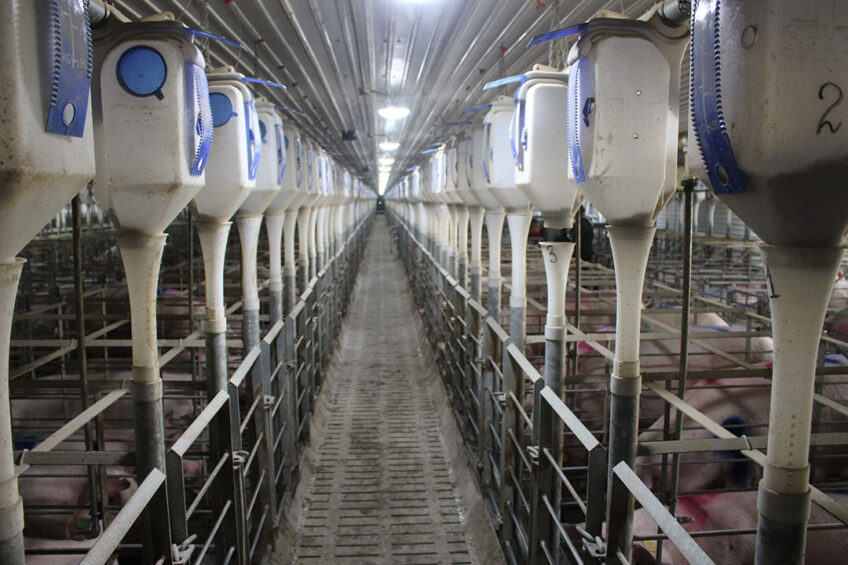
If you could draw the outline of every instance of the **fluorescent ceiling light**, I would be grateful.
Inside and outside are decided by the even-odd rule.
[[[381,165],[391,165],[394,163],[394,159],[389,157],[385,157],[378,159],[378,161]]]
[[[378,183],[378,194],[381,196],[385,194],[386,189],[389,177],[389,173],[380,173]]]
[[[393,151],[397,149],[398,149],[400,144],[397,142],[393,142],[385,141],[387,142],[382,142],[379,144],[379,148],[384,151]]]
[[[405,107],[395,107],[391,106],[389,107],[385,107],[376,111],[382,117],[389,120],[395,120],[402,119],[408,116],[410,112],[410,109]]]

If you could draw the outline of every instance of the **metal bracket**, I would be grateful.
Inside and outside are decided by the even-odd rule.
[[[506,394],[503,392],[493,392],[492,395],[494,400],[503,408],[506,406]]]
[[[194,550],[195,546],[192,542],[196,539],[197,535],[196,534],[192,534],[178,546],[176,544],[172,544],[171,549],[171,561],[172,565],[180,565],[189,563]]]
[[[236,469],[241,467],[249,456],[249,452],[244,450],[237,450],[232,453],[232,460],[233,468]]]
[[[264,409],[269,409],[273,408],[274,404],[275,404],[276,398],[274,395],[264,395],[263,398]]]
[[[527,445],[526,450],[527,454],[530,460],[531,465],[538,466],[540,458],[541,451],[540,446],[536,445]]]

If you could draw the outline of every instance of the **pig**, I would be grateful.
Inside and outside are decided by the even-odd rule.
[[[25,527],[27,534],[42,538],[59,539],[79,538],[89,532],[90,517],[87,508],[91,500],[85,468],[81,466],[44,466],[30,469],[19,478],[19,487],[25,506]],[[12,399],[12,415],[16,449],[31,449],[48,436],[50,432],[81,411],[81,406],[78,398],[69,397],[65,399]],[[134,447],[131,405],[128,397],[113,404],[103,413],[107,424],[106,445],[100,448],[110,451],[132,451]],[[164,403],[164,416],[167,440],[174,441],[194,418],[193,405],[191,399],[167,398]],[[110,504],[122,506],[138,488],[134,479],[135,469],[131,467],[110,467],[106,486]],[[55,449],[59,451],[83,449],[82,433],[78,432]],[[186,460],[183,465],[185,474],[189,476],[201,474],[203,470],[203,460]],[[40,506],[64,506],[67,510],[40,514],[36,508]],[[174,373],[165,375],[165,379],[188,380],[191,375]],[[110,376],[120,379],[130,377],[130,373],[117,371]],[[73,507],[83,507],[74,512]]]
[[[677,515],[686,530],[691,532],[730,529],[755,529],[757,524],[757,493],[749,491],[681,496],[678,501]],[[752,533],[741,535],[698,537],[694,538],[709,557],[717,564],[749,565],[754,563],[755,537]],[[848,536],[844,530],[812,530],[807,533],[806,563],[818,565],[840,565],[845,563],[845,557],[848,552]],[[656,540],[634,541],[633,552],[633,562],[642,565],[656,564]],[[644,509],[638,509],[634,515],[634,536],[654,536],[657,531],[656,525]],[[663,544],[662,565],[674,565],[688,563],[672,544],[666,540]],[[837,521],[813,502],[809,524],[832,523]],[[842,504],[848,503],[848,494],[831,495]]]
[[[738,379],[719,379],[703,383],[718,385],[732,385],[737,388],[701,388],[689,390],[685,401],[738,436],[766,435],[771,393],[768,380],[756,378]],[[714,453],[690,453],[681,455],[681,467],[679,479],[679,492],[688,492],[721,488],[754,488],[760,476],[760,467],[737,452],[718,452]],[[637,458],[637,473],[649,488],[659,489],[661,475],[660,456]],[[826,478],[844,478],[846,474],[845,459],[840,457],[826,457],[816,464],[813,480],[822,480]],[[843,416],[827,408],[822,408],[820,432],[846,431],[848,424]],[[683,439],[709,438],[714,437],[710,432],[697,425],[684,421]],[[661,440],[664,421],[662,416],[651,427],[640,434],[639,442]],[[843,401],[848,395],[848,385],[835,384],[825,387],[825,396]],[[818,454],[835,454],[839,449],[820,447]]]
[[[679,369],[680,339],[675,338],[664,340],[643,340],[640,344],[640,365],[643,371],[675,371]],[[595,420],[603,417],[606,398],[606,386],[580,386],[580,392],[576,393],[575,413],[583,419]],[[738,368],[735,363],[702,349],[695,344],[690,344],[689,369],[695,371]],[[579,357],[578,374],[606,374],[608,361],[599,355],[585,342],[579,342],[578,347]],[[655,394],[643,393],[640,400],[640,426],[648,427],[664,413],[664,403]],[[698,325],[694,324],[695,316],[691,318],[691,332],[714,331],[718,333],[735,329],[715,313],[702,313],[697,315]],[[767,364],[771,362],[773,340],[769,337],[751,337],[751,363]],[[745,349],[745,338],[711,338],[705,341],[712,346],[725,352],[737,354]],[[674,315],[652,314],[649,316],[674,327],[679,327],[679,316]],[[613,333],[616,326],[605,326],[594,331]],[[642,324],[644,332],[652,330],[647,322]],[[603,344],[614,349],[614,341]],[[566,388],[568,389],[568,378],[566,378]]]

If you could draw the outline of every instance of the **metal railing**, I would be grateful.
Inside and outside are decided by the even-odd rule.
[[[415,233],[397,217],[391,215],[398,244],[434,355],[460,422],[501,547],[510,563],[610,563],[609,556],[630,554],[615,546],[611,551],[603,530],[608,495],[618,507],[631,503],[629,498],[622,502],[621,497],[637,497],[683,556],[695,563],[710,563],[702,551],[683,528],[669,525],[674,519],[660,502],[627,466],[616,466],[613,471],[612,490],[609,494],[607,449],[549,386],[495,318],[450,275]],[[563,467],[560,460],[566,444],[571,458],[582,451],[583,456]],[[609,524],[611,539],[615,539],[617,524]]]
[[[338,250],[308,284],[293,309],[283,319],[272,324],[258,345],[247,352],[229,379],[227,387],[208,399],[201,411],[167,450],[165,470],[155,469],[140,481],[139,487],[95,541],[82,562],[88,564],[108,563],[117,552],[139,546],[128,542],[129,536],[149,535],[149,521],[167,522],[168,540],[142,538],[145,561],[158,564],[209,563],[266,563],[271,553],[274,532],[297,483],[314,404],[337,337],[363,253],[366,238],[371,222],[369,218],[352,231]],[[17,453],[21,473],[31,464],[134,465],[134,452],[103,451],[51,451],[127,394],[128,389],[123,385],[83,411],[35,448]],[[150,515],[151,503],[158,498],[166,498],[168,515]],[[168,554],[155,553],[161,547],[169,548]]]

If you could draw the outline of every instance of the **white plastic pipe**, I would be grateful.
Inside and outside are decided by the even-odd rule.
[[[242,254],[242,288],[243,310],[259,310],[259,301],[257,277],[257,256],[258,244],[262,221],[262,215],[240,216],[237,218]]]
[[[298,248],[299,250],[298,259],[301,265],[301,269],[303,273],[303,291],[309,281],[309,237],[308,233],[309,229],[309,222],[311,211],[311,207],[301,207],[298,212],[298,218],[297,222],[298,232]]]
[[[157,335],[156,320],[156,301],[159,271],[166,235],[152,236],[137,234],[119,233],[118,238],[119,247],[126,274],[131,311],[130,318],[131,322],[133,367],[149,368],[158,370],[158,350],[156,344]],[[138,379],[134,373],[133,378],[134,382]]]
[[[641,302],[647,263],[656,227],[632,227],[610,226],[608,230],[615,270],[616,288],[616,338],[614,375],[624,378],[635,378],[639,376],[639,353],[641,318]]]
[[[540,242],[545,269],[547,286],[547,305],[546,326],[553,328],[566,328],[566,287],[570,263],[575,247],[575,242]]]
[[[259,310],[260,306],[257,277],[257,252],[262,220],[262,215],[239,215],[237,219],[242,254],[242,332],[245,348],[250,349],[259,343],[261,332],[259,322]]]
[[[326,260],[327,225],[328,209],[326,206],[318,209],[316,213],[315,225],[316,227],[316,255],[318,259],[316,266],[316,271],[322,269]]]
[[[266,215],[265,220],[266,233],[268,238],[269,246],[269,291],[274,292],[279,292],[283,290],[282,269],[282,246],[283,232],[285,221],[285,215],[281,213]]]
[[[457,258],[458,270],[460,265],[465,269],[468,259],[468,244],[469,212],[467,206],[457,206]],[[464,273],[460,273],[462,279],[464,280]]]
[[[15,300],[24,260],[15,258],[14,263],[0,264],[0,315],[3,319],[0,323],[0,520],[0,556],[12,563],[23,563],[24,550],[22,533],[24,528],[23,505],[18,488],[13,459],[13,440],[11,430],[9,383],[9,353],[12,322]]]
[[[496,285],[500,288],[500,283],[502,275],[501,270],[501,255],[502,237],[505,213],[502,209],[497,211],[487,211],[485,217],[488,239],[489,262],[488,273],[489,287]]]
[[[509,229],[512,259],[510,303],[510,308],[526,308],[526,251],[532,215],[530,211],[515,213],[511,212],[506,215]]]
[[[294,275],[296,269],[295,256],[295,230],[297,225],[298,215],[298,210],[291,210],[285,212],[285,218],[283,226],[284,254],[284,269],[287,275]]]
[[[484,216],[485,212],[483,208],[479,207],[473,207],[469,209],[469,216],[471,240],[470,269],[472,273],[480,273],[482,266],[482,233]]]
[[[307,235],[308,239],[309,265],[309,280],[317,273],[317,228],[318,208],[314,207],[310,211],[309,215]]]
[[[774,345],[774,358],[767,457],[762,485],[779,493],[798,494],[808,492],[808,459],[816,361],[821,331],[834,280],[844,253],[844,248],[800,248],[762,245],[769,287]]]
[[[205,318],[205,332],[210,333],[226,333],[226,307],[224,299],[224,274],[226,245],[231,222],[201,221],[197,225],[197,229],[204,261],[206,305]]]

